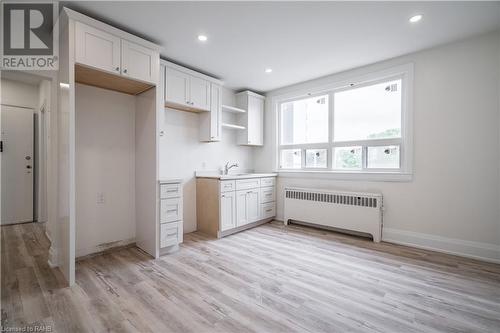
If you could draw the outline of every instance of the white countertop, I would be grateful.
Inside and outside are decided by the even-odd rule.
[[[182,179],[178,178],[163,178],[158,180],[159,183],[182,183]]]
[[[232,174],[224,175],[214,172],[207,172],[199,171],[201,172],[196,172],[196,178],[208,178],[224,180],[245,179],[252,178],[275,177],[279,176],[278,175],[277,173],[244,173],[240,174],[236,173]]]

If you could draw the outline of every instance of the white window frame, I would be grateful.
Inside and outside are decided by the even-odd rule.
[[[413,95],[413,64],[407,64],[380,71],[374,72],[335,82],[328,83],[323,86],[276,96],[272,100],[272,104],[276,117],[276,169],[282,176],[289,177],[309,175],[339,179],[387,181],[408,181],[412,179],[413,149],[413,117],[412,113]],[[334,102],[334,93],[358,88],[396,79],[402,79],[401,110],[401,138],[362,140],[339,142],[333,142]],[[292,101],[327,94],[329,98],[329,109],[328,120],[329,124],[328,143],[291,144],[281,145],[281,104]],[[389,169],[367,168],[367,147],[386,146],[396,145],[400,147],[400,169]],[[338,147],[350,147],[353,146],[362,146],[363,164],[361,170],[333,170],[333,148]],[[312,168],[305,165],[305,149],[327,149],[327,168]],[[280,167],[281,159],[281,153],[282,149],[301,149],[301,169],[284,169]]]

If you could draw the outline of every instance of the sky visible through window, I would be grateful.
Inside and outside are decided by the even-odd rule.
[[[371,139],[394,138],[401,136],[401,79],[390,81],[359,88],[338,92],[334,94],[334,142],[362,140]]]
[[[316,143],[328,142],[328,95],[323,95],[315,97],[294,101],[282,104],[281,111],[282,130],[281,133],[282,136],[281,141],[282,144],[293,144]]]

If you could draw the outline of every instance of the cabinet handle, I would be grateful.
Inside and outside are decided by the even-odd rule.
[[[273,210],[271,209],[267,209],[266,212],[271,212]]]
[[[118,67],[116,67],[115,70],[118,71],[121,69]]]
[[[124,69],[123,72],[126,73],[127,73],[127,69]]]

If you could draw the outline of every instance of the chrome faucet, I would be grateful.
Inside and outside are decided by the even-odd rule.
[[[224,170],[224,175],[228,175],[229,170],[234,167],[238,167],[238,165],[239,164],[235,163],[231,165],[228,164],[231,162],[227,162],[225,165]]]

